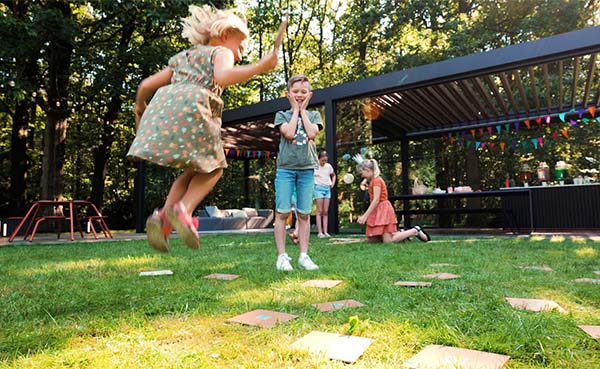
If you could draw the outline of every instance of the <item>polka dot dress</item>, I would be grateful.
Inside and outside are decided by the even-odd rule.
[[[209,173],[218,168],[226,168],[227,165],[221,140],[221,117],[224,103],[220,97],[222,88],[213,82],[213,58],[218,48],[199,45],[173,56],[169,61],[169,66],[173,72],[171,83],[158,89],[142,116],[136,136],[128,153],[128,158],[142,159],[163,166],[178,168],[191,168],[198,172]]]

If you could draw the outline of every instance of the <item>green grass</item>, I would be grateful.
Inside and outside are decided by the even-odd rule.
[[[45,245],[20,245],[0,248],[0,368],[345,368],[349,366],[289,349],[293,342],[313,330],[347,334],[350,330],[349,317],[359,317],[352,334],[372,338],[374,342],[351,368],[397,368],[428,344],[440,344],[510,355],[506,368],[600,368],[600,342],[591,338],[576,325],[600,325],[600,285],[572,282],[576,278],[600,278],[592,272],[600,269],[600,243],[588,239],[479,237],[439,238],[428,244],[415,241],[392,245],[355,244],[333,245],[312,235],[311,256],[322,268],[315,272],[297,271],[285,273],[275,271],[275,249],[272,235],[202,236],[200,251],[185,249],[180,240],[172,240],[172,251],[169,255],[157,254],[142,241]],[[257,308],[292,313],[300,318],[268,330],[225,322],[228,318]],[[568,311],[540,313],[511,309],[504,297],[541,298],[554,300]],[[435,281],[432,288],[405,288],[392,285],[397,280],[424,280],[421,275],[436,272],[461,274],[460,280]],[[321,313],[310,304],[352,298],[367,305],[362,308]],[[340,279],[345,282],[332,289],[305,288],[299,285],[308,279]],[[175,275],[163,277],[138,277],[139,270],[171,269]],[[237,274],[242,277],[232,281],[207,280],[201,277],[215,272]],[[555,271],[522,270],[521,266],[550,266]],[[287,246],[296,266],[297,247]],[[452,263],[458,266],[432,267],[430,263]]]

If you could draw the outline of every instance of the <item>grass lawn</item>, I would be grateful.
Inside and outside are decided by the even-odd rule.
[[[415,241],[391,245],[359,243],[339,245],[312,236],[310,254],[321,269],[317,271],[276,272],[273,235],[203,235],[200,251],[187,250],[179,239],[172,239],[172,253],[165,255],[154,252],[142,241],[45,245],[20,245],[0,248],[0,368],[397,368],[427,345],[440,344],[512,356],[505,368],[600,368],[600,344],[576,325],[600,325],[600,284],[574,283],[575,278],[600,279],[594,272],[600,270],[600,243],[587,239],[566,238],[436,237],[428,244]],[[352,334],[373,339],[372,344],[352,366],[292,350],[289,345],[313,330]],[[269,329],[226,323],[227,319],[257,308],[296,314],[299,318]],[[514,310],[504,297],[547,299],[557,302],[567,313]],[[398,280],[427,280],[421,275],[440,272],[460,274],[460,280],[434,280],[432,288],[406,288],[393,285]],[[366,307],[326,312],[317,311],[311,304],[352,298],[364,303]],[[302,282],[312,279],[341,279],[343,283],[331,289],[301,287]],[[139,277],[140,270],[172,269],[173,276]],[[232,281],[202,279],[210,273],[228,273],[242,276]],[[297,266],[298,248],[288,245],[293,266]],[[528,270],[523,266],[549,266],[554,271]],[[449,263],[457,266],[430,266],[434,263]]]

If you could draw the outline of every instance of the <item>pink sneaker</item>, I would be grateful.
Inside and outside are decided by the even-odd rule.
[[[164,210],[160,209],[155,209],[152,215],[148,217],[146,224],[146,229],[148,244],[153,248],[161,252],[169,252],[169,236],[172,229],[167,219],[166,218]]]
[[[198,219],[190,216],[187,212],[185,207],[182,202],[179,202],[172,207],[165,209],[166,216],[169,222],[176,231],[187,246],[193,249],[199,249],[199,237],[197,229],[198,225]]]

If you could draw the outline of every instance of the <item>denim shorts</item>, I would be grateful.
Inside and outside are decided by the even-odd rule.
[[[303,214],[310,214],[312,207],[312,197],[314,186],[314,169],[300,170],[285,169],[279,168],[276,171],[275,183],[276,211],[279,213],[289,213],[291,210],[294,189],[296,189],[296,202],[295,207],[297,212]]]
[[[315,183],[313,197],[316,199],[330,199],[331,197],[331,187],[326,185],[322,185],[316,184]]]

